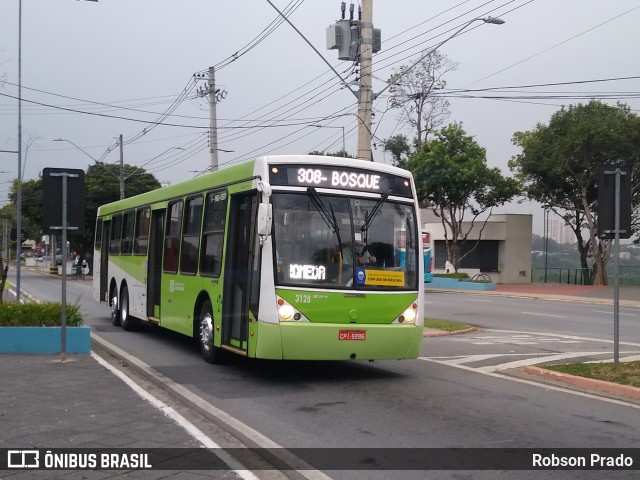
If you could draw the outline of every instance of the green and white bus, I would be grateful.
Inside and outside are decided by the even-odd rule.
[[[305,360],[378,359],[416,359],[421,348],[423,333],[424,266],[418,204],[412,176],[407,170],[376,163],[337,157],[287,155],[263,157],[140,195],[101,206],[98,211],[93,270],[95,299],[110,306],[113,323],[129,331],[139,321],[158,326],[195,338],[205,359],[213,364],[227,351],[252,358]]]

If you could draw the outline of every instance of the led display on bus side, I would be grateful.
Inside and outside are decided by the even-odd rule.
[[[272,165],[270,169],[270,177],[269,181],[271,185],[294,186],[341,189],[345,190],[364,191],[376,193],[387,193],[391,195],[412,198],[410,179],[377,171],[327,166],[312,167],[301,165]]]

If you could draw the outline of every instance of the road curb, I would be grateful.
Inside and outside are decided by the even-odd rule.
[[[516,292],[484,291],[463,290],[441,289],[437,289],[425,288],[425,293],[467,294],[475,295],[494,296],[510,298],[539,300],[577,303],[599,305],[613,305],[613,299],[563,295]],[[619,300],[619,305],[628,308],[640,308],[640,302],[633,300]]]
[[[562,382],[568,384],[583,388],[592,389],[606,393],[628,397],[640,400],[640,388],[627,385],[623,385],[599,380],[592,379],[554,371],[534,366],[528,366],[524,368],[524,373]]]

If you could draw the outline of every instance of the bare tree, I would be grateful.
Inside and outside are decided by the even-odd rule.
[[[401,110],[398,119],[406,125],[410,125],[415,131],[414,143],[417,152],[427,139],[428,135],[444,124],[450,114],[450,105],[447,99],[434,93],[446,87],[445,75],[457,69],[458,63],[451,61],[448,57],[435,51],[426,56],[414,66],[404,65],[395,70],[389,79],[391,97],[390,102],[391,107]]]

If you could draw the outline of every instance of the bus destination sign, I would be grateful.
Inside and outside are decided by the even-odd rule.
[[[296,186],[363,191],[401,196],[410,198],[412,194],[411,185],[409,179],[395,175],[369,170],[324,166],[311,167],[300,165],[271,165],[270,170],[270,185]]]

